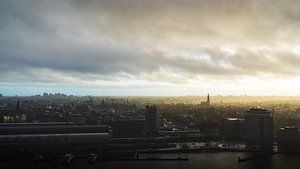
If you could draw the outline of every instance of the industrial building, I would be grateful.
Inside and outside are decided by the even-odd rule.
[[[75,125],[71,123],[53,122],[55,123],[23,123],[1,124],[0,131],[0,145],[1,155],[16,154],[47,152],[59,153],[70,152],[99,151],[103,144],[109,142],[110,135],[108,126],[92,125]]]
[[[15,123],[10,125],[9,124],[3,125],[1,125],[0,130],[0,135],[15,135],[36,134],[57,134],[78,133],[108,133],[109,131],[109,126],[103,125],[75,125],[71,123],[69,124],[57,123],[59,124],[45,123],[40,123],[42,124],[36,123],[24,123],[26,124],[18,123],[20,124]]]
[[[37,134],[15,135],[0,135],[0,146],[43,146],[70,145],[84,145],[99,144],[108,141],[109,135],[108,133],[70,133],[66,134]]]
[[[145,120],[143,119],[128,119],[124,120],[114,120],[112,124],[112,127],[113,137],[140,137],[144,135],[145,131]]]

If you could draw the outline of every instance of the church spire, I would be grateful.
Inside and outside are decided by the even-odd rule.
[[[210,105],[210,96],[208,92],[207,99],[207,105]]]

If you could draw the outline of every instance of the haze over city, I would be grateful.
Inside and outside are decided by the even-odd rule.
[[[300,150],[300,0],[295,0],[0,0],[0,167],[7,169],[22,168],[43,169],[62,168],[141,169],[199,169],[266,169],[299,168]]]
[[[104,1],[88,0],[42,1],[28,0],[24,1],[10,0],[1,0],[0,6],[0,93],[7,95],[32,95],[44,92],[61,92],[78,95],[205,95],[209,92],[214,95],[299,95],[300,73],[300,28],[300,2],[293,0],[246,0],[242,1],[236,0],[221,1],[215,0],[166,1],[160,0],[151,1],[141,0],[120,1],[116,0]]]

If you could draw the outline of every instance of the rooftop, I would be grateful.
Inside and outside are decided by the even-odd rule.
[[[272,112],[270,112],[266,109],[256,108],[252,108],[248,110],[247,113],[263,114],[269,114]]]

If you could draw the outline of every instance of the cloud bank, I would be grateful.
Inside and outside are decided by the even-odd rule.
[[[68,0],[64,1],[54,0],[25,0],[21,1],[13,0],[2,0],[0,4],[0,83],[18,83],[22,82],[35,83],[55,83],[79,85],[84,84],[91,84],[100,86],[121,85],[119,86],[136,85],[163,84],[167,85],[196,83],[197,80],[211,82],[228,80],[228,84],[245,78],[272,79],[284,78],[290,81],[300,76],[300,2],[296,0],[230,0],[226,1],[214,0],[207,1],[203,0],[192,1],[171,0],[129,0],[125,1],[115,0],[106,1],[98,0]]]

